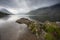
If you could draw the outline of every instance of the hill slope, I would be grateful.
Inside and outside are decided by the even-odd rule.
[[[8,14],[13,14],[7,10],[8,9],[3,8],[1,10],[0,8],[0,12],[2,12]]]
[[[7,16],[11,14],[9,11],[5,9],[1,9],[0,12],[0,18]]]
[[[5,16],[11,15],[3,12],[0,12],[0,18],[7,17]]]
[[[54,21],[60,21],[60,4],[58,4],[48,7],[42,8],[35,10],[34,10],[26,14],[29,15],[36,15],[34,16],[30,16],[30,18],[40,21],[47,21],[45,20]]]

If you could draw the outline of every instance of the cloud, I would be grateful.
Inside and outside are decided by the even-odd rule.
[[[60,3],[60,0],[27,0],[28,2],[26,3],[30,6],[28,7],[34,8],[41,7],[48,6],[58,3]]]
[[[0,8],[4,8],[9,10],[11,12],[17,14],[15,13],[21,12],[19,13],[24,13],[28,11],[29,9],[30,11],[30,9],[26,3],[26,1],[24,0],[0,0]]]
[[[0,8],[5,8],[12,12],[13,13],[19,13],[17,12],[24,13],[34,9],[46,6],[52,5],[60,2],[60,0],[0,0]]]
[[[0,6],[7,7],[17,7],[18,6],[17,3],[13,0],[0,0]]]

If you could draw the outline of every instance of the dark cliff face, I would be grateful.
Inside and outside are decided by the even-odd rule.
[[[40,8],[36,10],[34,10],[28,13],[28,15],[36,15],[34,16],[30,16],[30,18],[40,21],[47,21],[45,20],[54,21],[60,21],[60,4],[55,4],[57,5],[49,6],[51,7]]]

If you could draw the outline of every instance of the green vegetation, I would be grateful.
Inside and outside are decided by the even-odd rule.
[[[28,19],[22,18],[18,20],[15,22],[22,24],[22,23],[27,25],[29,30],[36,36],[38,40],[40,40],[40,37],[42,37],[42,39],[47,40],[60,40],[60,26],[58,26],[56,22],[44,21],[46,22],[40,23],[42,22],[32,21]],[[43,31],[42,32],[42,30],[43,30]]]
[[[54,36],[49,33],[48,32],[45,36],[45,40],[56,40]]]
[[[60,28],[55,22],[51,22],[47,21],[48,22],[45,22],[43,26],[43,30],[47,33],[45,37],[46,39],[47,40],[60,40]]]
[[[28,13],[29,15],[35,15],[35,16],[29,16],[30,18],[39,21],[39,22],[43,22],[43,24],[42,24],[42,28],[45,33],[48,33],[45,35],[45,40],[60,40],[60,27],[56,24],[56,21],[60,21],[60,4],[57,4],[57,5],[51,6],[51,7],[41,8],[36,10],[31,11],[30,13]],[[48,21],[46,21],[47,19]],[[36,26],[39,27],[39,26]],[[42,34],[42,33],[40,35]],[[39,23],[40,24],[40,23]],[[37,25],[37,24],[36,25]],[[40,29],[41,29],[41,28]],[[40,31],[41,32],[41,31]],[[43,38],[44,38],[44,37]]]
[[[60,40],[60,27],[55,23],[57,22],[51,22],[47,21],[43,23],[42,26],[43,31],[42,32],[45,31],[46,34],[45,35],[43,38],[46,40]],[[38,34],[37,39],[39,36],[40,35],[43,33],[40,34],[38,33],[42,31],[41,30],[40,25],[37,23],[31,23],[31,25],[29,25],[30,29],[32,32],[33,33],[37,34],[36,33]],[[40,31],[36,32],[36,28],[38,30],[40,30]],[[38,29],[37,28],[38,26]],[[43,35],[44,35],[45,34],[43,34]],[[40,29],[39,29],[39,28],[40,28]]]

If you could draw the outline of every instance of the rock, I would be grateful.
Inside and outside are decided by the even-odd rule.
[[[24,18],[22,18],[16,21],[16,22],[20,24],[26,24],[28,29],[29,29],[32,34],[35,35],[38,40],[40,40],[41,29],[39,28],[41,27],[39,23],[35,21],[31,21],[31,20]]]
[[[31,30],[28,32],[30,32],[34,35],[36,35],[34,36],[38,39],[36,40],[60,40],[60,28],[56,23],[56,22],[45,21],[42,25],[40,22],[36,21],[32,21],[28,19],[24,18],[20,18],[22,19],[18,19],[16,22],[20,24],[26,24],[28,29]],[[29,37],[28,36],[28,38],[29,38]]]

